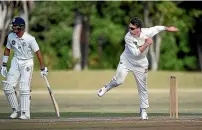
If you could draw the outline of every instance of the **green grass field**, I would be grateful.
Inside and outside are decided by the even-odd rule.
[[[124,84],[117,88],[110,90],[104,97],[100,98],[97,95],[97,89],[111,80],[112,76],[116,73],[113,71],[93,71],[75,72],[71,71],[51,72],[50,70],[49,80],[57,101],[59,105],[61,113],[61,118],[56,120],[53,106],[44,82],[40,77],[38,72],[34,72],[32,84],[32,103],[31,107],[32,113],[32,119],[28,121],[14,120],[8,120],[7,118],[11,111],[4,95],[2,91],[0,91],[0,105],[1,103],[0,112],[0,130],[16,129],[23,130],[44,130],[48,129],[55,130],[82,130],[96,130],[105,129],[109,130],[113,129],[120,130],[136,129],[145,130],[154,130],[158,129],[165,130],[176,129],[174,130],[202,129],[202,100],[202,90],[200,87],[202,86],[201,73],[162,72],[149,72],[149,83],[148,83],[150,107],[148,110],[149,117],[149,121],[141,121],[139,117],[139,99],[136,84],[131,73],[129,75]],[[173,75],[177,77],[179,85],[179,112],[180,118],[177,120],[169,118],[169,76]]]
[[[67,89],[65,90],[72,89],[76,90],[79,89],[89,89],[97,89],[109,82],[115,74],[115,70],[103,70],[101,71],[84,71],[80,72],[68,71],[50,71],[49,74],[48,78],[52,88],[57,89]],[[202,74],[199,72],[170,72],[160,71],[158,72],[149,72],[148,84],[148,88],[152,88],[165,89],[169,88],[169,77],[172,75],[177,77],[179,84],[179,88],[201,88],[202,84]],[[40,89],[44,89],[44,87],[45,83],[43,81],[40,76],[40,72],[34,72],[33,76],[32,85],[32,89],[35,90]],[[127,89],[132,89],[136,88],[136,83],[131,72],[129,74],[124,83],[120,88]]]
[[[1,106],[0,109],[2,113],[0,115],[0,130],[67,130],[130,130],[134,129],[141,130],[157,130],[155,129],[168,130],[172,129],[179,130],[187,130],[191,129],[194,130],[198,130],[202,128],[202,113],[201,109],[202,105],[201,100],[202,96],[200,91],[184,92],[186,91],[179,92],[179,119],[173,119],[169,118],[169,107],[168,92],[165,91],[163,92],[158,91],[150,93],[150,108],[148,109],[149,119],[148,121],[141,121],[139,117],[139,100],[136,92],[132,93],[133,92],[114,90],[110,90],[104,97],[100,98],[97,97],[96,92],[94,93],[90,91],[76,93],[72,93],[68,92],[67,94],[62,93],[62,94],[56,92],[55,96],[59,105],[61,113],[61,118],[57,119],[49,96],[45,91],[38,93],[32,94],[32,114],[31,112],[32,119],[27,121],[19,120],[18,119],[12,120],[8,120],[7,118],[9,115],[10,110],[4,95],[0,95],[0,102]]]
[[[27,121],[19,120],[18,119],[10,120],[6,119],[9,115],[10,110],[4,95],[0,95],[0,102],[1,106],[0,109],[2,113],[0,113],[0,130],[68,130],[112,130],[130,130],[134,129],[141,130],[157,130],[155,129],[168,130],[172,129],[179,130],[188,130],[190,129],[195,130],[199,130],[202,126],[202,115],[201,106],[202,108],[201,97],[202,99],[201,91],[197,91],[185,92],[186,91],[179,92],[179,119],[173,119],[169,118],[169,107],[168,92],[155,91],[150,93],[150,108],[148,109],[149,119],[148,121],[141,121],[139,117],[139,100],[136,92],[132,92],[128,93],[128,91],[110,90],[103,98],[98,98],[96,94],[91,91],[83,91],[83,95],[81,92],[77,93],[76,92],[72,93],[68,92],[67,94],[55,92],[55,96],[59,105],[61,113],[61,118],[57,119],[49,95],[44,90],[37,94],[37,93],[32,94],[32,108],[31,106],[32,114],[31,112],[32,119]]]

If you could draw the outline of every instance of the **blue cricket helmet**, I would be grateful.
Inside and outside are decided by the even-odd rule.
[[[17,29],[22,30],[26,29],[25,28],[25,23],[24,19],[23,19],[20,17],[16,17],[12,20],[11,25],[12,23],[12,29],[14,25],[15,26],[17,27]]]

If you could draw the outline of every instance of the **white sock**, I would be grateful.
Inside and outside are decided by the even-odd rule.
[[[109,90],[113,88],[118,86],[118,83],[117,85],[116,81],[114,77],[105,87],[108,91]]]

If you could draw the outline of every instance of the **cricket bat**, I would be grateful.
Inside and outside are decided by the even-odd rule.
[[[56,115],[59,119],[60,116],[59,107],[57,103],[53,93],[51,89],[50,85],[46,76],[44,76],[44,79],[46,83],[47,87],[48,90],[53,104],[56,114]]]

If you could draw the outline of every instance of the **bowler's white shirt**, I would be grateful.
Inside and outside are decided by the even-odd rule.
[[[36,38],[32,36],[26,32],[25,31],[23,35],[20,39],[15,33],[10,33],[8,36],[7,45],[5,46],[9,49],[13,49],[14,51],[14,57],[16,57],[16,58],[21,60],[32,59],[34,57],[34,53],[32,52],[37,52],[39,49],[39,47],[35,39]]]
[[[166,29],[165,28],[164,26],[153,26],[155,27],[145,28],[141,28],[141,30],[140,37],[138,37],[132,36],[130,32],[128,32],[125,36],[125,49],[121,56],[120,57],[121,60],[134,65],[138,67],[143,67],[147,68],[148,66],[148,61],[146,55],[147,57],[149,47],[146,48],[143,53],[140,52],[139,47],[143,45],[145,43],[145,39],[150,38],[151,38],[160,32]]]

